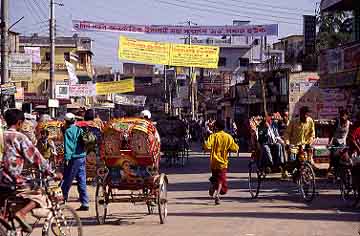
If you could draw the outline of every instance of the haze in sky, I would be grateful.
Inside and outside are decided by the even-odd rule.
[[[57,36],[71,36],[75,33],[71,31],[71,20],[74,19],[116,23],[149,24],[180,24],[189,19],[200,25],[231,25],[233,20],[247,20],[254,24],[279,24],[279,38],[292,34],[302,34],[302,15],[314,14],[317,4],[315,0],[190,0],[133,0],[129,1],[123,0],[56,0],[57,4],[62,2],[65,6],[56,6]],[[44,36],[48,36],[49,0],[9,0],[11,24],[23,16],[26,17],[12,29],[24,35],[30,35],[37,33]],[[100,65],[109,65],[119,69],[120,62],[117,57],[118,39],[119,33],[88,32],[86,33],[77,33],[81,36],[87,36],[93,38],[94,63]],[[132,37],[162,41],[180,41],[181,37],[175,36],[131,34]],[[277,37],[272,37],[271,41],[276,41]]]

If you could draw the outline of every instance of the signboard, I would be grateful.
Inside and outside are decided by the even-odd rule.
[[[96,94],[99,95],[114,94],[119,93],[123,93],[134,92],[135,90],[135,88],[134,79],[127,79],[125,80],[109,82],[106,82],[96,83]]]
[[[346,108],[351,100],[351,92],[344,88],[321,88],[319,85],[320,79],[318,75],[313,73],[298,73],[290,75],[289,96],[289,113],[291,117],[293,117],[299,114],[299,109],[303,106],[308,106],[312,112],[311,117],[315,119],[333,119],[338,116],[339,108]]]
[[[24,47],[25,54],[31,55],[32,59],[32,63],[35,64],[41,64],[41,60],[40,47]]]
[[[146,41],[138,40],[125,37],[121,35],[120,39],[119,52],[119,59],[126,60],[146,63],[167,65],[169,61],[169,57],[170,45],[169,43],[165,43]]]
[[[5,85],[0,85],[1,90],[1,94],[4,95],[14,95],[16,92],[16,86],[11,84],[3,84]]]
[[[11,74],[10,75],[11,81],[17,82],[22,81],[31,81],[32,77],[32,55],[16,53],[14,53],[9,55],[9,69],[11,70]]]
[[[77,76],[76,75],[76,71],[74,65],[67,61],[65,61],[65,62],[67,68],[69,79],[69,83],[70,85],[75,84],[79,83],[77,82],[79,81]]]
[[[70,97],[85,97],[96,96],[96,88],[95,84],[89,83],[91,84],[79,84],[69,85],[69,93]]]
[[[315,53],[316,33],[316,16],[312,15],[304,15],[303,18],[303,29],[305,48],[305,55],[307,55]]]
[[[186,35],[190,34],[196,36],[196,35],[219,36],[229,35],[253,37],[272,36],[278,36],[278,24],[258,25],[245,25],[223,26],[192,26],[170,25],[148,25],[126,24],[109,23],[89,21],[73,20],[72,25],[73,31],[92,31],[115,32],[128,32],[137,33],[156,34],[179,35]]]
[[[194,67],[205,68],[218,68],[219,52],[220,51],[219,47],[205,46],[195,45],[175,44],[171,44],[170,57],[169,65],[174,66]]]
[[[132,106],[144,106],[146,101],[146,96],[142,96],[128,95],[115,95],[114,99],[114,103],[116,104]]]
[[[20,88],[16,88],[15,99],[16,100],[24,100],[24,88],[22,87],[18,87]]]
[[[57,99],[68,99],[70,98],[69,91],[69,87],[68,83],[62,82],[64,83],[57,82],[56,86],[55,87],[55,94]]]
[[[132,39],[122,36],[121,35],[119,42],[119,58],[122,60],[126,60],[154,64],[159,64],[175,66],[210,68],[218,68],[219,52],[219,47],[194,45],[175,44],[155,42]]]

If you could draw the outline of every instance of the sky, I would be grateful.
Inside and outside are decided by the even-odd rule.
[[[292,34],[302,34],[302,15],[309,14],[314,14],[317,4],[317,0],[133,0],[129,1],[123,0],[54,0],[58,3],[64,4],[64,6],[57,6],[55,11],[57,28],[57,36],[72,36],[71,20],[85,20],[115,23],[144,24],[160,24],[175,25],[190,20],[200,25],[231,25],[233,20],[244,20],[249,21],[253,24],[279,24],[279,38]],[[11,29],[25,35],[31,35],[35,33],[44,36],[48,36],[49,0],[9,0],[9,7],[10,25],[22,17],[25,18]],[[85,33],[77,33],[81,36],[91,37],[93,41],[94,64],[112,66],[119,69],[120,62],[117,55],[119,33],[95,32],[87,32]],[[181,36],[129,34],[133,37],[141,39],[176,42],[180,42]],[[272,37],[271,41],[276,41],[278,37]]]

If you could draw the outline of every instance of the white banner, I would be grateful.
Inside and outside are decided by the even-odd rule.
[[[65,82],[58,82],[55,87],[55,91],[56,99],[68,99],[70,98],[69,91],[69,85]]]
[[[72,21],[73,27],[73,31],[94,31],[117,32],[124,32],[141,33],[152,34],[185,35],[189,34],[194,35],[222,36],[226,35],[247,36],[278,36],[278,24],[258,25],[250,25],[228,26],[196,26],[162,25],[144,25],[126,24],[108,23],[88,21],[74,20]]]
[[[121,105],[138,106],[144,106],[146,101],[146,96],[141,96],[129,95],[117,94],[116,96],[115,94],[114,103],[117,104]]]
[[[70,92],[70,97],[85,97],[96,96],[96,85],[94,84],[74,84],[69,86]]]
[[[25,54],[28,54],[32,56],[32,63],[35,64],[41,64],[41,60],[40,47],[24,47]]]
[[[11,55],[10,53],[9,68],[11,72],[10,75],[11,81],[17,82],[20,81],[31,81],[32,77],[32,56],[27,54],[16,53],[12,53]]]
[[[76,75],[76,71],[74,65],[67,61],[65,61],[65,62],[67,68],[69,79],[69,83],[70,85],[77,84],[78,82],[78,77]]]

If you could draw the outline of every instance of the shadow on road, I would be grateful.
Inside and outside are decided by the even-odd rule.
[[[178,212],[174,213],[169,213],[169,216],[192,217],[211,217],[222,218],[220,217],[229,218],[233,217],[238,218],[246,218],[269,219],[275,219],[294,220],[298,220],[321,221],[338,221],[357,222],[360,220],[359,217],[355,217],[354,214],[345,214],[323,213],[309,213],[277,212]]]

